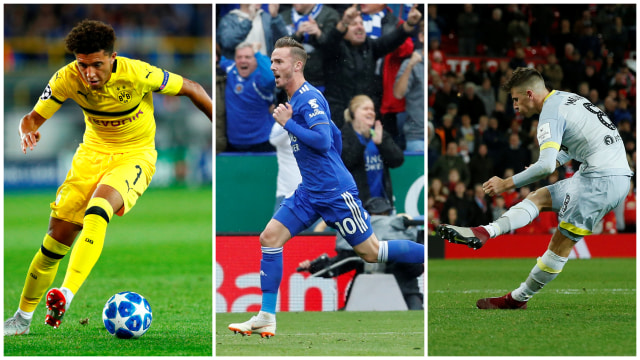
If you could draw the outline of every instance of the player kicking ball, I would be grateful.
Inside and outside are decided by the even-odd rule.
[[[278,105],[272,117],[289,132],[292,148],[302,175],[302,182],[291,196],[285,199],[260,236],[262,255],[260,274],[262,297],[261,309],[258,315],[243,323],[229,324],[229,330],[245,335],[258,333],[263,337],[275,336],[276,330],[276,301],[283,270],[283,246],[287,241],[322,217],[327,224],[337,230],[349,243],[357,254],[368,262],[383,262],[424,263],[424,246],[409,240],[396,240],[379,242],[372,230],[369,214],[365,211],[359,198],[354,180],[342,161],[340,155],[342,148],[341,133],[332,121],[328,104],[321,92],[304,80],[303,71],[307,55],[302,45],[291,38],[285,37],[277,41],[271,57],[272,64],[271,69],[275,76],[276,86],[286,91],[290,103]]]
[[[559,225],[551,239],[547,251],[540,257],[527,278],[518,288],[503,296],[478,300],[476,306],[481,309],[526,309],[528,301],[546,284],[556,278],[563,268],[574,245],[585,236],[591,234],[594,227],[606,214],[622,202],[629,190],[632,172],[627,162],[624,145],[616,128],[603,111],[581,96],[572,93],[546,89],[542,74],[532,68],[517,68],[510,80],[502,87],[511,93],[514,109],[526,117],[539,114],[537,137],[540,148],[540,156],[536,163],[519,173],[505,179],[493,177],[483,184],[484,193],[492,196],[533,183],[553,173],[555,169],[573,158],[582,163],[578,171],[571,177],[532,192],[521,202],[510,208],[504,215],[488,225],[475,227],[461,227],[449,225],[441,225],[436,228],[440,237],[454,243],[466,245],[474,249],[479,249],[490,239],[525,226],[534,220],[542,210],[557,212]]]
[[[33,150],[40,138],[39,127],[56,112],[67,99],[73,99],[84,111],[86,128],[83,141],[75,153],[69,173],[57,192],[55,200],[51,205],[49,227],[41,246],[31,262],[22,292],[17,313],[4,322],[4,336],[28,334],[34,311],[55,277],[60,260],[66,255],[78,234],[80,239],[73,248],[62,287],[51,289],[46,296],[47,315],[44,322],[54,328],[58,328],[73,298],[98,260],[104,244],[107,226],[114,214],[125,215],[147,188],[155,171],[156,153],[154,141],[155,125],[152,93],[186,96],[212,120],[212,100],[199,84],[141,61],[120,57],[114,52],[115,33],[112,27],[99,21],[84,20],[71,30],[65,40],[67,49],[75,55],[76,60],[61,69],[53,75],[33,110],[22,118],[19,127],[22,151]]]

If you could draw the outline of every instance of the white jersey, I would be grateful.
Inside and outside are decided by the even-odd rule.
[[[539,118],[537,133],[540,150],[551,147],[559,151],[559,159],[565,153],[571,158],[581,162],[580,170],[582,175],[586,177],[595,177],[613,175],[633,175],[628,164],[624,144],[617,129],[604,112],[586,99],[576,94],[553,90],[545,100]]]

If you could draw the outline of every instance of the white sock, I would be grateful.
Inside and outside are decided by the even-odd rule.
[[[18,309],[16,313],[17,314],[19,314],[23,319],[31,321],[32,317],[33,317],[34,311],[30,312],[26,312],[20,309]]]
[[[275,314],[271,314],[267,312],[259,311],[258,316],[258,318],[269,321],[275,321],[276,319],[276,318]]]
[[[533,268],[525,282],[521,283],[520,287],[512,292],[512,296],[515,300],[522,301],[527,301],[543,288],[548,283],[557,277],[562,270],[568,259],[567,257],[562,257],[549,250],[547,250],[542,257],[538,258],[537,263]]]
[[[65,310],[69,310],[68,309],[74,297],[74,295],[72,291],[65,287],[61,287],[60,290],[63,294],[65,297],[66,303]]]

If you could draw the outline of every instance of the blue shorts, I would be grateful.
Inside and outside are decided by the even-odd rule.
[[[373,233],[369,215],[364,209],[360,200],[357,196],[357,190],[349,190],[337,195],[331,196],[324,194],[320,196],[314,195],[302,188],[298,187],[293,195],[283,200],[279,209],[272,217],[284,225],[289,231],[292,237],[308,227],[321,217],[329,226],[337,230],[347,241],[353,247],[368,239]]]

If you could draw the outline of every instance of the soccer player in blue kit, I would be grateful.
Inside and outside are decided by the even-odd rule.
[[[229,324],[229,330],[245,335],[259,333],[263,337],[275,336],[276,324],[275,314],[278,290],[282,275],[283,244],[322,217],[328,225],[336,229],[350,244],[358,255],[368,262],[383,262],[424,263],[424,245],[408,240],[398,240],[379,242],[372,230],[369,215],[364,209],[358,195],[356,184],[341,159],[342,144],[340,131],[332,121],[328,104],[321,92],[304,80],[303,69],[308,56],[302,45],[290,37],[283,37],[276,42],[271,58],[271,69],[274,74],[277,86],[288,94],[289,103],[280,105],[274,110],[273,118],[289,132],[292,148],[302,176],[302,181],[293,195],[285,199],[260,236],[262,255],[260,270],[262,305],[258,315],[243,323]]]

